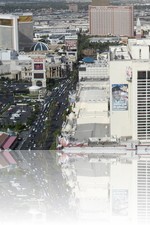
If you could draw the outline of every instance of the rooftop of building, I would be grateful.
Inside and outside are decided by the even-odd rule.
[[[79,95],[80,102],[95,103],[106,101],[107,96],[106,95],[106,90],[103,88],[99,86],[92,86],[88,85],[90,86],[86,85],[88,86],[83,86],[81,87],[80,96]]]
[[[18,15],[8,14],[1,14],[0,12],[0,19],[18,19],[20,17]]]
[[[94,143],[93,140],[98,142],[103,138],[110,137],[109,112],[108,114],[108,87],[107,82],[99,81],[93,81],[92,79],[87,83],[88,82],[83,82],[79,84],[77,93],[76,94],[76,98],[75,104],[72,110],[74,111],[73,119],[70,115],[67,119],[67,120],[62,129],[62,135],[66,138],[67,138],[70,144],[75,145],[80,143],[85,144]],[[90,142],[89,139],[89,138],[93,139]]]
[[[82,67],[104,67],[108,66],[109,53],[108,51],[104,52],[102,52],[101,54],[100,49],[97,49],[93,55],[94,56],[90,56],[84,57],[80,62],[79,60],[80,65],[79,68]],[[91,50],[92,49],[87,49],[87,51]]]
[[[94,63],[95,62],[94,58],[90,57],[86,57],[81,60],[85,63]]]
[[[93,37],[89,39],[91,43],[92,42],[103,42],[101,43],[110,42],[118,42],[122,39],[118,36],[109,36],[107,37]]]
[[[149,50],[150,44],[150,38],[142,38],[140,39],[129,39],[128,42],[127,46],[124,45],[120,46],[114,46],[110,47],[110,60],[113,61],[119,60],[123,61],[128,60],[138,60],[136,59],[143,60],[149,60],[150,58]]]
[[[131,56],[129,50],[127,46],[113,46],[115,47],[110,47],[110,59],[111,61],[118,60],[131,60]]]
[[[88,124],[81,124],[77,125],[76,132],[74,136],[75,140],[78,142],[86,141],[84,142],[88,143],[89,139],[90,136],[90,138],[95,137],[93,138],[98,137],[99,141],[102,138],[107,136],[108,138],[110,135],[110,126],[109,124],[104,124],[93,123]]]
[[[31,51],[48,51],[49,49],[48,45],[42,42],[37,42],[36,44],[35,42],[31,48]]]

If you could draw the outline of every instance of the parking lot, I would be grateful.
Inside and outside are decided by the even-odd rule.
[[[8,105],[8,104],[11,105],[9,104],[14,104],[15,100],[15,95],[20,90],[28,92],[28,87],[31,86],[31,83],[15,83],[15,81],[5,80],[7,81],[3,80],[0,80],[0,113],[2,113]]]
[[[34,99],[28,95],[29,92],[28,87],[31,86],[31,83],[27,83],[23,82],[18,83],[14,81],[6,80],[0,80],[0,125],[1,129],[6,130],[6,128],[16,129],[15,128],[18,123],[24,126],[27,126],[32,123],[34,113],[37,109],[40,104]]]
[[[22,104],[16,105],[18,104],[14,105],[14,104],[10,106],[2,115],[1,119],[1,123],[2,125],[6,125],[8,124],[12,125],[17,123],[26,124],[29,117],[30,117],[34,107],[31,104],[31,106],[26,104]]]

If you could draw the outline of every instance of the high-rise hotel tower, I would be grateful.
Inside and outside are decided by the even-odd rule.
[[[18,19],[19,17],[15,15],[0,14],[0,49],[12,49],[18,51],[19,49],[18,32]]]
[[[22,14],[17,14],[13,15],[9,14],[0,14],[0,48],[3,49],[9,49],[18,51],[23,50],[29,50],[33,43],[33,27],[32,14],[30,13],[24,13]]]
[[[109,35],[118,35],[129,36],[129,37],[133,36],[134,31],[133,16],[133,7],[132,5],[126,6],[119,6],[109,5],[109,1],[107,0],[93,0],[91,5],[89,7],[89,31],[91,35],[98,35],[102,36]]]

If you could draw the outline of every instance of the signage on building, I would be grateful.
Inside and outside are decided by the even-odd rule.
[[[34,60],[33,58],[34,62],[43,62],[43,58],[34,58]]]
[[[124,111],[128,110],[128,84],[112,84],[112,110],[115,111]]]
[[[35,63],[34,66],[34,70],[43,70],[43,63]]]
[[[126,79],[127,81],[131,81],[132,79],[132,69],[129,65],[129,67],[126,67]]]

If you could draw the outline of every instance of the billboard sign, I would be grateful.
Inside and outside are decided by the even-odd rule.
[[[112,84],[112,111],[127,111],[128,109],[128,84]]]
[[[35,63],[34,66],[34,70],[43,70],[43,64],[41,63]]]

